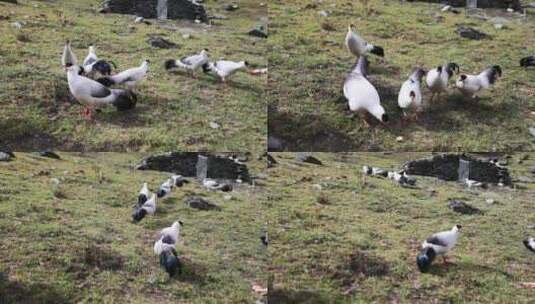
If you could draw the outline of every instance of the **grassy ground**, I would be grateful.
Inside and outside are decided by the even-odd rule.
[[[487,190],[469,190],[454,182],[442,182],[432,178],[417,177],[417,189],[400,188],[389,180],[362,176],[360,172],[362,165],[373,165],[388,169],[400,168],[406,160],[429,156],[425,153],[385,154],[358,153],[354,154],[315,154],[325,166],[297,163],[291,153],[274,153],[275,158],[280,164],[269,170],[270,203],[266,210],[271,229],[270,254],[272,258],[271,271],[274,277],[273,299],[277,303],[523,303],[532,302],[534,291],[516,287],[521,282],[534,282],[535,256],[523,246],[522,239],[527,235],[534,235],[535,211],[533,200],[535,189],[534,176],[530,177],[529,168],[535,166],[535,154],[531,153],[528,160],[521,164],[516,161],[525,154],[515,154],[509,161],[516,188],[491,188]],[[440,259],[429,274],[421,274],[416,267],[415,259],[422,241],[432,233],[449,229],[457,223],[464,226],[458,245],[449,256],[454,265],[443,267]],[[461,215],[450,210],[447,206],[448,199],[460,199],[482,210],[484,215]],[[487,199],[495,200],[494,204],[486,203]]]
[[[268,133],[283,140],[288,151],[375,151],[386,150],[413,151],[475,151],[532,150],[535,144],[527,128],[535,124],[534,72],[519,69],[519,59],[535,53],[535,19],[532,13],[524,20],[491,10],[484,10],[489,16],[504,15],[509,21],[504,29],[496,30],[491,22],[473,18],[467,18],[463,9],[461,14],[441,13],[439,4],[370,0],[371,13],[368,17],[359,1],[334,0],[321,2],[301,1],[273,1],[269,9],[270,32],[268,56],[270,71],[268,82],[269,118]],[[452,89],[446,98],[433,101],[418,122],[405,127],[400,126],[401,111],[397,107],[397,96],[400,86],[414,66],[421,65],[429,69],[448,61],[454,61],[461,65],[461,72],[474,74],[495,63],[504,68],[503,78],[491,89],[483,93],[479,102],[465,100],[459,92]],[[377,88],[383,104],[392,121],[388,128],[378,126],[367,129],[357,117],[350,117],[342,91],[343,80],[356,60],[345,49],[344,40],[349,23],[354,23],[362,36],[372,43],[384,47],[386,53],[384,62],[372,56],[370,67],[371,81]],[[454,32],[458,24],[472,26],[490,34],[493,39],[476,41],[462,38]],[[319,16],[321,11],[328,11],[329,17]],[[431,97],[425,88],[424,101]],[[402,143],[394,140],[399,136],[404,136]]]
[[[0,19],[0,113],[0,141],[16,150],[33,150],[51,146],[65,150],[116,151],[209,150],[216,151],[261,150],[265,145],[267,113],[265,109],[264,92],[267,77],[240,73],[233,77],[234,83],[225,88],[208,75],[202,75],[198,81],[184,74],[168,74],[163,67],[164,60],[197,53],[204,48],[209,48],[213,59],[248,60],[252,66],[264,67],[268,64],[265,55],[265,40],[247,35],[248,31],[255,26],[266,22],[267,8],[255,0],[240,1],[240,9],[234,12],[223,11],[223,3],[205,0],[208,14],[224,14],[228,20],[215,20],[213,26],[199,25],[190,22],[170,21],[161,22],[152,20],[152,25],[134,24],[133,16],[95,13],[99,0],[33,1],[20,0],[18,5],[0,3],[1,16],[9,17],[9,21]],[[80,61],[86,57],[88,44],[95,43],[99,57],[117,62],[119,71],[139,65],[143,59],[151,60],[150,75],[136,88],[141,98],[136,110],[121,114],[111,108],[98,115],[95,123],[86,122],[80,117],[81,106],[66,104],[68,88],[65,74],[59,65],[63,46],[66,39],[72,39],[74,50]],[[154,49],[145,41],[155,33],[180,45],[179,49]],[[22,30],[15,30],[11,25],[14,21],[23,23]],[[221,124],[220,129],[211,129],[210,122]],[[184,38],[183,34],[191,34],[191,39]],[[25,36],[29,41],[21,42]]]
[[[190,183],[172,193],[171,197],[159,203],[155,216],[146,218],[139,224],[131,223],[131,211],[143,181],[147,181],[152,189],[166,178],[168,174],[152,171],[137,171],[132,169],[142,155],[105,153],[93,154],[61,154],[63,160],[55,160],[19,153],[15,160],[8,163],[0,162],[0,230],[2,234],[0,242],[0,303],[251,303],[259,297],[252,292],[252,283],[266,287],[265,268],[269,258],[258,237],[266,224],[263,220],[260,205],[266,201],[265,189],[258,182],[256,187],[240,185],[231,194],[233,199],[225,201],[223,192],[209,192],[195,183]],[[182,240],[177,249],[185,265],[183,275],[170,280],[160,267],[152,248],[157,232],[178,219],[183,220]],[[202,196],[222,207],[222,211],[198,211],[183,203],[185,196],[194,194]],[[265,167],[263,162],[254,160],[248,163],[252,174],[257,174]],[[54,186],[53,178],[59,179],[59,186]]]

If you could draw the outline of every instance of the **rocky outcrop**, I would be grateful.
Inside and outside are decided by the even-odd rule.
[[[516,10],[520,10],[522,6],[520,0],[478,0],[477,3],[478,8],[512,8]],[[457,7],[462,7],[466,5],[466,0],[408,0],[411,1],[427,2],[434,3],[442,3]]]
[[[442,154],[431,157],[407,162],[404,166],[404,170],[409,174],[436,177],[443,180],[450,181],[458,181],[461,175],[465,178],[481,182],[498,184],[496,183],[502,183],[505,185],[511,185],[511,179],[507,168],[497,166],[497,165],[486,160],[477,159],[468,155],[456,154]]]
[[[142,160],[136,169],[143,170],[152,170],[169,172],[187,177],[195,177],[201,180],[207,178],[211,179],[228,180],[234,181],[240,179],[244,182],[250,182],[251,180],[247,166],[241,163],[238,163],[224,155],[216,155],[204,153],[192,152],[172,152],[168,153],[150,156]]]
[[[102,2],[101,8],[100,12],[111,13],[128,14],[140,16],[146,18],[158,18],[158,1],[154,0],[106,0]],[[207,22],[208,18],[203,5],[195,3],[189,0],[167,0],[167,19],[177,19],[200,20],[203,22]]]

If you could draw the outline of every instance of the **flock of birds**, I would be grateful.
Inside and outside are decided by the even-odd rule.
[[[455,225],[451,230],[434,233],[422,243],[420,253],[417,255],[416,260],[417,265],[420,271],[424,273],[429,271],[432,263],[437,256],[442,256],[445,266],[447,263],[446,253],[452,250],[456,244],[462,227],[461,225]],[[371,167],[366,165],[362,167],[362,173],[366,176],[373,176],[387,178],[393,180],[403,187],[410,186],[415,186],[416,182],[415,178],[407,174],[405,170],[397,171],[389,171],[376,167]],[[522,241],[527,249],[535,253],[535,238],[529,237]],[[471,187],[469,182],[476,182],[467,179],[466,184]]]
[[[179,240],[180,234],[180,229],[183,225],[182,221],[177,220],[171,226],[165,228],[160,231],[158,238],[154,245],[154,253],[160,257],[160,264],[171,277],[182,272],[182,266],[176,250],[176,246]],[[180,187],[189,182],[180,175],[173,175],[162,183],[156,193],[151,193],[146,182],[144,183],[138,195],[138,201],[135,207],[132,217],[134,222],[139,222],[147,215],[155,215],[157,204],[157,200],[167,198],[175,187]]]
[[[97,58],[94,45],[89,46],[88,54],[80,66],[76,56],[72,49],[69,39],[64,46],[61,63],[67,74],[69,89],[76,100],[85,106],[82,115],[88,119],[92,118],[93,108],[99,108],[109,105],[116,107],[120,111],[129,110],[135,108],[137,101],[137,95],[133,92],[133,88],[144,79],[149,71],[150,60],[143,60],[140,66],[131,68],[112,75],[112,70],[117,66],[112,62]],[[189,71],[195,79],[195,71],[202,68],[203,73],[216,75],[224,84],[230,76],[241,70],[247,70],[252,75],[265,74],[267,69],[248,70],[249,65],[247,61],[239,61],[219,60],[211,62],[209,59],[208,50],[204,49],[200,53],[178,59],[170,59],[165,61],[164,66],[168,71],[176,68]],[[127,89],[114,89],[109,87],[123,85]]]
[[[180,230],[183,225],[183,221],[177,220],[172,225],[161,230],[153,247],[155,255],[159,256],[160,266],[172,277],[176,274],[182,274],[182,266],[179,256],[176,250],[176,246],[180,238]],[[157,208],[157,200],[167,199],[175,187],[179,188],[190,181],[179,175],[173,175],[161,184],[156,192],[152,193],[149,189],[147,183],[144,183],[138,195],[138,201],[134,208],[132,215],[133,222],[137,223],[144,219],[147,215],[154,215]],[[232,191],[232,187],[230,184],[220,183],[212,179],[204,179],[201,184],[206,188],[213,191],[220,191],[225,192]],[[260,237],[261,242],[266,246],[268,245],[268,236],[266,231]]]
[[[432,95],[429,103],[437,96],[443,93],[447,93],[450,80],[455,73],[461,75],[455,82],[455,86],[465,97],[477,98],[477,94],[493,85],[502,75],[502,68],[498,65],[493,65],[477,74],[460,74],[460,68],[458,64],[451,62],[427,71],[420,67],[414,68],[409,77],[401,86],[398,96],[398,105],[403,111],[403,120],[408,119],[412,120],[418,118],[418,114],[422,112],[424,108],[421,82],[425,76],[425,82]],[[368,70],[369,62],[366,56],[372,54],[383,58],[385,54],[383,48],[367,42],[356,31],[355,25],[350,24],[345,39],[345,44],[349,52],[359,59],[345,80],[343,87],[344,95],[348,101],[350,110],[359,113],[365,124],[369,125],[366,117],[370,114],[383,124],[389,122],[389,116],[382,105],[377,90],[368,78]],[[521,59],[520,65],[524,67],[535,66],[535,55]],[[408,115],[409,111],[413,113]]]

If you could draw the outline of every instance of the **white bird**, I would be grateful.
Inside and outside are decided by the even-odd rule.
[[[479,187],[484,187],[484,183],[474,180],[472,180],[468,178],[467,177],[464,181],[468,188]]]
[[[429,268],[431,264],[436,256],[442,256],[445,264],[447,263],[445,254],[452,250],[456,244],[460,233],[461,225],[456,225],[450,230],[437,233],[434,234],[425,240],[422,244],[422,249],[421,253],[417,256],[417,264],[419,268],[422,272],[426,272]]]
[[[184,224],[180,221],[175,221],[171,226],[166,228],[162,229],[159,235],[159,239],[155,242],[154,246],[154,250],[155,254],[159,255],[163,252],[171,248],[175,249],[180,237],[180,227]]]
[[[149,60],[144,60],[139,67],[132,68],[124,71],[117,74],[100,78],[96,81],[108,87],[115,84],[117,85],[124,84],[131,88],[143,79],[144,79],[148,72],[148,66],[150,62]]]
[[[531,237],[528,238],[523,241],[523,242],[526,248],[531,251],[535,253],[535,238]]]
[[[170,193],[174,185],[173,179],[169,178],[161,185],[157,193],[158,198],[163,198],[167,197]]]
[[[366,165],[365,164],[362,168],[362,173],[366,175],[371,175],[373,171],[372,168]]]
[[[493,84],[495,83],[498,78],[502,76],[502,71],[500,66],[496,65],[486,69],[478,75],[469,75],[465,74],[461,75],[456,84],[457,88],[466,96],[475,97],[475,94],[482,90],[489,88]]]
[[[70,40],[67,40],[65,44],[62,56],[62,66],[65,68],[78,64],[76,56],[72,50]]]
[[[132,215],[133,221],[137,222],[141,221],[147,214],[152,215],[155,213],[156,209],[156,203],[157,199],[155,194],[153,193],[150,199],[149,199],[140,207],[136,209]]]
[[[89,65],[94,63],[98,60],[97,56],[95,52],[95,49],[93,45],[90,45],[89,48],[88,54],[84,60],[83,62],[83,66],[84,68]]]
[[[415,112],[417,118],[418,113],[422,111],[422,95],[420,86],[422,78],[427,72],[420,68],[415,68],[412,72],[408,80],[405,81],[402,85],[400,91],[398,95],[398,103],[399,107],[403,110],[404,115],[406,115],[406,110],[411,110]]]
[[[345,44],[350,53],[358,57],[366,55],[369,53],[371,53],[384,58],[384,48],[370,44],[358,35],[355,30],[355,25],[351,24],[348,27],[348,31],[345,40]]]
[[[208,56],[208,49],[204,49],[198,54],[187,57],[184,57],[178,60],[170,59],[165,62],[165,67],[167,71],[173,68],[180,68],[185,69],[191,71],[192,76],[194,77],[194,71],[201,67],[208,62],[209,57]]]
[[[138,198],[138,206],[140,206],[140,207],[148,200],[150,193],[150,192],[147,186],[147,183],[144,183],[142,188],[139,193]]]
[[[204,73],[211,73],[217,75],[221,80],[224,84],[226,82],[226,78],[230,76],[240,70],[246,69],[249,65],[247,61],[243,61],[237,62],[225,60],[220,60],[218,61],[205,63],[202,67]]]
[[[449,79],[452,77],[455,71],[459,74],[459,65],[453,62],[440,66],[427,72],[426,78],[426,82],[427,86],[432,93],[431,102],[436,95],[447,91]]]
[[[357,63],[345,80],[343,88],[344,94],[349,103],[349,107],[351,111],[357,111],[368,127],[368,123],[363,115],[370,114],[383,123],[388,122],[388,116],[385,112],[384,108],[381,105],[378,93],[374,86],[367,80],[367,71],[368,61],[365,56],[361,56],[358,60]]]
[[[99,107],[107,105],[113,105],[120,111],[131,109],[135,107],[137,100],[137,96],[129,91],[117,89],[109,89],[96,81],[80,75],[81,67],[74,65],[67,68],[67,74],[69,89],[72,95],[81,103],[85,105],[84,116],[91,119],[92,109],[94,107]]]

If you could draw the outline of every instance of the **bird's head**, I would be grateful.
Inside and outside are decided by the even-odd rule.
[[[420,253],[417,257],[416,259],[419,270],[423,273],[424,273],[428,272],[433,261],[436,256],[436,253],[433,248],[429,247],[425,247]]]
[[[462,229],[462,225],[456,224],[458,225],[456,225],[451,229],[456,232],[461,230]]]
[[[156,194],[158,198],[161,198],[165,196],[167,192],[163,189],[159,189]]]
[[[458,64],[454,62],[451,62],[446,65],[447,70],[450,75],[450,78],[453,74],[453,72],[457,72],[455,73],[458,74],[460,73],[460,68]]]
[[[183,226],[183,222],[179,220],[178,220],[174,222],[173,225],[173,226],[178,228]]]
[[[356,29],[356,26],[353,24],[349,24],[348,29],[348,31],[352,31]]]
[[[162,267],[166,270],[170,277],[172,277],[178,272],[180,272],[180,262],[178,258],[171,251],[168,250],[164,251],[160,254],[160,263]]]
[[[411,74],[415,79],[415,80],[420,81],[427,73],[427,71],[422,68],[419,67],[415,67],[417,68],[414,68]]]
[[[248,61],[244,61],[243,64],[244,62],[244,66],[249,67],[249,65],[250,65]]]
[[[458,80],[457,79],[456,86],[459,88],[463,88],[464,86],[465,81],[467,78],[467,76],[463,74],[463,76],[462,74]]]
[[[142,64],[147,65],[151,64],[150,63],[150,60],[146,59],[142,62]]]
[[[138,208],[140,209],[135,210],[133,214],[132,213],[132,218],[134,222],[138,222],[140,221],[146,216],[147,212],[145,209],[142,208]]]
[[[95,48],[94,45],[90,44],[89,47],[89,51],[90,53],[94,53],[95,52]]]
[[[210,64],[208,63],[206,63],[202,65],[202,69],[204,73],[209,73],[211,71]]]

